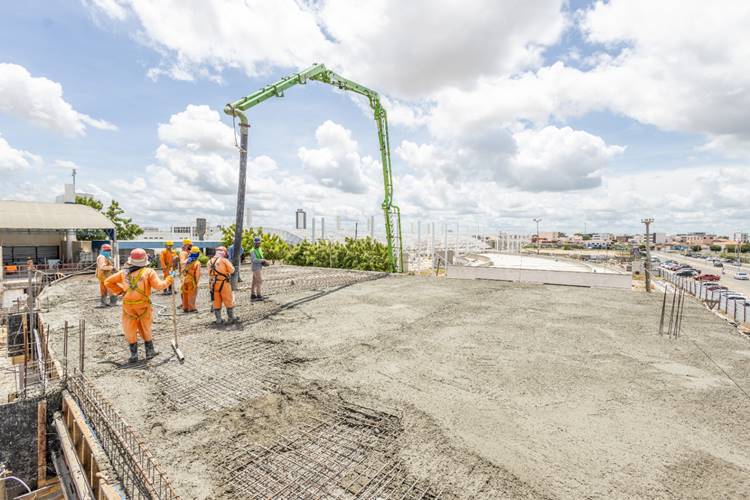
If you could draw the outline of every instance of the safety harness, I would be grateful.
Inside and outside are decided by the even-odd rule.
[[[210,296],[212,303],[214,299],[214,293],[221,294],[223,288],[230,276],[227,274],[220,272],[216,269],[216,264],[221,260],[217,258],[211,260],[209,264],[209,275],[213,278],[211,279]],[[217,281],[222,282],[218,290],[214,292],[214,286]],[[223,277],[224,279],[219,280],[218,277],[219,276]]]
[[[151,305],[151,298],[144,290],[138,287],[138,285],[147,269],[148,268],[142,268],[134,277],[128,276],[128,290],[138,292],[143,297],[136,299],[123,299],[123,304],[131,305],[142,304],[146,304]],[[145,316],[150,311],[150,307],[147,307],[142,313],[137,315],[128,313],[123,309],[123,314],[135,320],[139,320]]]
[[[188,285],[189,283],[186,278],[190,278],[189,282],[192,282],[192,285],[187,287],[187,291],[191,291],[197,287],[197,282],[194,275],[189,272],[192,262],[187,264],[186,265],[182,277],[183,281],[183,285]],[[194,263],[198,261],[193,261]]]

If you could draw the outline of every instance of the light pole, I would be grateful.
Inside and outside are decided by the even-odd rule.
[[[645,273],[646,291],[650,292],[651,267],[650,244],[651,243],[650,236],[650,224],[654,222],[654,218],[646,218],[641,220],[642,223],[645,224],[646,230],[645,234],[646,236],[646,260]]]
[[[542,219],[540,218],[534,218],[533,220],[536,224],[536,234],[537,250],[537,254],[541,253],[540,252],[540,246],[539,227],[539,223],[540,223]]]

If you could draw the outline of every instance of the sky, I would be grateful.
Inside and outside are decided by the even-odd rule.
[[[641,218],[654,217],[653,230],[661,232],[707,231],[723,234],[750,230],[750,36],[750,1],[640,0],[581,1],[549,0],[415,0],[411,2],[323,0],[163,0],[33,0],[3,3],[0,28],[0,198],[52,202],[77,168],[77,188],[106,202],[115,198],[141,226],[183,225],[205,216],[211,225],[232,222],[235,210],[239,154],[232,119],[222,112],[224,105],[317,62],[378,92],[388,112],[395,195],[405,225],[451,222],[493,231],[534,232],[537,217],[543,230],[631,233],[642,231]],[[313,215],[361,222],[373,214],[379,222],[383,182],[375,124],[366,99],[313,81],[247,111],[251,123],[246,200],[257,226],[291,228],[298,207]]]

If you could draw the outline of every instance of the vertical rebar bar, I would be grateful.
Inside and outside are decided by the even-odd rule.
[[[68,365],[68,336],[69,330],[68,323],[67,319],[64,323],[64,328],[63,351],[63,381],[67,381]]]
[[[661,315],[659,329],[659,335],[663,335],[663,331],[665,316],[666,306],[667,288],[665,284],[665,286],[661,311]]]
[[[85,341],[85,320],[80,318],[79,323],[79,370],[82,374],[84,371],[84,363]]]

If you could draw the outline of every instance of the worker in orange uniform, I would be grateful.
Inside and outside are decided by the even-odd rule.
[[[197,312],[195,305],[196,301],[201,271],[201,266],[199,261],[200,251],[198,247],[193,246],[182,270],[181,277],[182,307],[184,312]]]
[[[179,254],[179,269],[180,273],[181,273],[186,262],[190,254],[192,247],[192,240],[188,239],[184,239],[183,244],[181,250]]]
[[[175,266],[175,262],[173,250],[173,241],[167,240],[165,243],[165,250],[161,252],[160,257],[160,262],[163,273],[164,280],[173,271]],[[165,290],[164,294],[170,294],[173,292],[173,288],[170,284],[170,287]]]
[[[209,287],[213,311],[216,319],[215,324],[219,325],[224,324],[221,313],[222,305],[227,309],[228,323],[235,323],[239,322],[238,318],[234,315],[234,310],[233,293],[231,289],[230,278],[235,269],[233,265],[227,258],[227,249],[223,246],[218,246],[215,254],[208,263],[209,273]]]
[[[112,247],[108,244],[104,244],[96,260],[96,277],[99,281],[100,301],[101,306],[115,305],[118,297],[115,295],[110,296],[108,302],[108,291],[104,281],[113,274],[114,268],[114,263],[111,256],[111,251]]]
[[[164,280],[159,278],[157,272],[149,267],[148,257],[144,249],[138,248],[131,251],[125,269],[111,276],[105,280],[105,286],[115,295],[124,295],[122,309],[122,324],[125,337],[130,349],[129,363],[135,363],[138,359],[138,353],[137,336],[140,335],[144,342],[146,358],[149,359],[155,356],[152,334],[152,324],[153,314],[151,302],[151,296],[152,290],[163,290],[172,285],[174,272]]]

